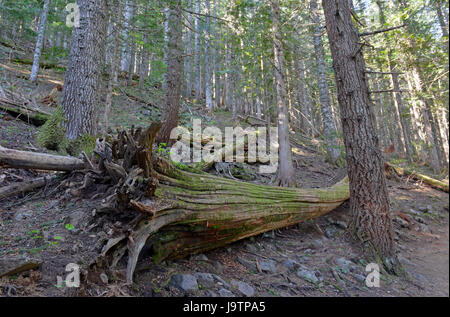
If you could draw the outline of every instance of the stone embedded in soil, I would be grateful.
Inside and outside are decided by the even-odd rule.
[[[253,262],[251,262],[241,257],[239,257],[238,256],[237,261],[249,270],[256,272],[257,270],[256,264]]]
[[[198,261],[209,261],[208,257],[206,255],[202,254],[200,254],[193,256],[192,259]]]
[[[203,287],[210,288],[214,287],[215,283],[215,280],[212,274],[208,273],[195,273],[194,275],[197,280],[198,284],[202,286]]]
[[[303,266],[299,268],[299,269],[297,272],[297,276],[298,276],[303,279],[314,284],[318,283],[319,281],[320,280],[316,277],[315,272],[314,272]]]
[[[15,220],[17,221],[21,221],[27,218],[29,218],[33,215],[33,211],[29,210],[20,210],[18,211],[17,211],[14,217]]]
[[[84,216],[85,216],[85,212],[81,210],[78,210],[73,212],[68,216],[67,216],[64,222],[66,224],[71,224],[77,229],[82,225]]]
[[[355,267],[353,263],[353,262],[342,257],[337,260],[336,259],[336,263],[339,267],[344,273],[347,273],[351,271],[354,271]]]
[[[215,292],[211,290],[205,290],[204,295],[206,297],[218,297],[218,294]]]
[[[426,223],[424,219],[421,217],[416,216],[415,218],[414,216],[414,220],[415,220],[420,223],[425,224]]]
[[[397,217],[394,219],[396,223],[398,223],[401,227],[406,228],[407,228],[409,227],[409,223],[401,218],[399,217]]]
[[[169,285],[173,286],[181,290],[186,291],[184,292],[188,291],[199,290],[198,285],[196,277],[190,274],[175,274],[177,275],[173,275],[169,283]]]
[[[231,285],[232,285],[238,289],[243,295],[247,297],[250,297],[254,296],[255,292],[253,287],[252,287],[248,284],[244,282],[235,280],[233,280],[231,281]]]
[[[419,226],[420,231],[423,232],[428,233],[432,233],[432,232],[426,224],[420,223]]]
[[[38,260],[33,259],[21,258],[0,258],[0,277],[21,273],[21,272],[33,269],[40,267],[43,262]]]
[[[288,270],[292,271],[300,267],[299,263],[296,261],[292,259],[289,258],[284,261],[283,261],[282,265],[288,269]]]
[[[212,264],[215,269],[217,273],[222,274],[223,272],[223,265],[218,261],[213,261],[213,263]]]
[[[364,275],[356,273],[354,276],[356,280],[361,281],[359,282],[363,282],[367,279],[366,278]]]
[[[235,295],[230,291],[224,288],[222,288],[218,290],[218,293],[220,297],[235,297]]]
[[[276,262],[272,260],[268,260],[266,261],[260,261],[259,263],[261,270],[261,271],[269,273],[276,273],[277,271],[276,266]]]

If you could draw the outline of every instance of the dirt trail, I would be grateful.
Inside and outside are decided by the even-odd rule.
[[[449,296],[449,235],[448,218],[444,226],[436,226],[437,230],[433,230],[440,238],[422,238],[416,242],[408,243],[408,247],[413,250],[410,262],[405,261],[404,266],[411,274],[414,279],[420,282],[421,286],[424,287],[423,296]]]

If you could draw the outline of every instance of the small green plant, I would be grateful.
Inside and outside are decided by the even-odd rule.
[[[74,225],[69,223],[65,225],[65,228],[70,231],[75,229]]]

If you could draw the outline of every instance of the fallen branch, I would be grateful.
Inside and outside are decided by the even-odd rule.
[[[421,174],[415,171],[404,168],[399,167],[389,163],[385,162],[385,169],[390,169],[395,171],[398,175],[403,176],[410,176],[415,179],[420,180],[432,187],[443,191],[448,193],[449,191],[449,184],[442,181],[437,180],[428,176]]]
[[[70,171],[84,169],[86,165],[84,161],[74,157],[55,155],[43,153],[39,153],[10,149],[0,146],[0,167],[9,168],[19,168],[43,170],[64,171]]]
[[[31,191],[44,186],[57,178],[57,176],[45,176],[34,179],[21,182],[14,183],[10,185],[6,186],[0,188],[0,200],[9,197],[14,196],[20,193],[23,193]]]
[[[39,109],[29,107],[23,104],[1,97],[0,98],[0,108],[14,115],[19,116],[20,119],[26,122],[31,122],[36,125],[39,126],[45,123],[45,121],[52,115],[46,112]]]

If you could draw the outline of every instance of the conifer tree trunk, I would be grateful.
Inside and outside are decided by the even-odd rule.
[[[211,80],[211,66],[210,62],[211,56],[211,35],[210,16],[209,18],[210,12],[210,0],[206,0],[206,14],[207,14],[206,18],[205,45],[205,56],[204,60],[205,70],[205,86],[206,108],[212,110],[213,108]]]
[[[185,66],[184,64],[186,79],[186,87],[185,96],[190,99],[192,96],[192,78],[191,63],[192,57],[191,59],[192,51],[192,33],[190,29],[188,29],[193,27],[192,22],[192,15],[189,13],[187,13],[187,24],[189,28],[186,28],[186,40],[185,42],[186,56],[184,60]],[[188,3],[188,10],[192,10],[192,1],[194,0],[189,0]]]
[[[168,49],[167,56],[168,60],[167,85],[164,110],[162,116],[162,121],[163,123],[157,137],[157,142],[159,143],[163,142],[169,145],[170,133],[178,124],[181,92],[181,79],[183,71],[182,42],[182,31],[180,22],[181,18],[181,0],[170,0],[168,10]]]
[[[195,72],[196,76],[195,80],[195,96],[196,102],[200,102],[199,101],[201,97],[201,80],[200,57],[200,21],[198,16],[196,14],[195,19],[195,63],[194,61],[195,67]],[[200,11],[200,0],[194,0],[195,4],[194,8],[195,13],[199,13]]]
[[[289,139],[289,116],[286,103],[286,90],[284,66],[284,57],[281,39],[281,33],[279,29],[279,21],[280,11],[279,0],[271,0],[273,31],[274,59],[274,66],[276,93],[276,97],[278,124],[279,156],[279,159],[276,183],[281,186],[286,187],[292,186],[294,182],[293,176],[294,172],[293,167],[291,149]]]
[[[353,24],[348,0],[338,0],[334,1],[324,0],[322,2],[325,13],[327,31],[330,43],[337,86],[348,169],[350,188],[350,201],[351,219],[349,229],[353,236],[364,242],[370,255],[381,261],[389,271],[396,271],[399,263],[396,259],[389,199],[384,171],[384,164],[378,142],[375,119],[365,76],[365,62],[360,48],[358,32]]]
[[[38,75],[40,59],[42,51],[46,26],[50,3],[50,0],[45,0],[44,3],[41,14],[39,23],[39,27],[34,56],[30,79],[31,82],[36,82]]]
[[[321,108],[321,113],[323,128],[323,132],[325,139],[325,145],[328,156],[332,163],[336,163],[340,155],[338,144],[336,129],[333,119],[328,85],[327,80],[326,68],[324,58],[323,45],[321,35],[322,31],[320,27],[320,18],[318,10],[317,0],[311,0],[310,5],[311,18],[314,24],[313,28],[314,32],[313,40],[314,42],[315,55],[317,64],[317,74],[320,104]]]
[[[77,0],[80,10],[80,27],[74,29],[73,31],[70,55],[65,78],[63,91],[62,104],[67,121],[66,126],[66,136],[70,141],[84,134],[95,134],[97,127],[97,110],[101,100],[101,86],[102,64],[104,60],[105,48],[106,28],[107,0]]]

